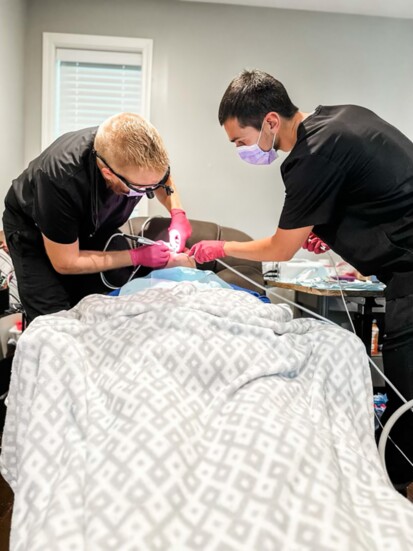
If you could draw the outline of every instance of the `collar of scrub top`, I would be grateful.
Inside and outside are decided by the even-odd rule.
[[[169,165],[165,174],[161,180],[157,183],[153,185],[143,185],[135,184],[130,182],[124,177],[115,171],[107,162],[101,155],[100,156],[94,148],[93,150],[94,155],[103,162],[106,166],[121,182],[134,191],[144,192],[149,199],[152,199],[154,196],[154,191],[157,189],[163,188],[169,197],[174,191],[170,186],[165,183],[169,180],[170,173],[170,169]]]

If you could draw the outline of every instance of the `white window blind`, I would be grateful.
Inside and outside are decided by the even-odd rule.
[[[56,48],[56,81],[55,123],[54,134],[55,138],[66,132],[100,124],[104,120],[114,114],[127,111],[143,114],[144,109],[142,88],[143,84],[142,73],[142,57],[141,53],[88,50],[82,49]]]

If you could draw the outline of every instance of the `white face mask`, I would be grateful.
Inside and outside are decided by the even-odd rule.
[[[270,164],[275,161],[278,156],[278,152],[274,149],[274,145],[276,136],[274,134],[272,145],[270,151],[265,151],[260,148],[259,143],[262,134],[263,124],[257,141],[255,144],[248,146],[243,146],[237,147],[237,152],[241,159],[251,164],[259,165],[263,165]]]
[[[141,197],[147,194],[146,193],[145,191],[137,191],[130,189],[128,190],[130,191],[126,194],[125,195],[129,197]]]

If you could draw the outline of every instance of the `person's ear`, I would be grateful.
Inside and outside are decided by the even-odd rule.
[[[265,120],[271,130],[277,132],[280,126],[280,116],[275,112],[270,112],[266,115]]]
[[[99,167],[102,174],[104,178],[108,180],[112,180],[113,176],[112,172],[106,167]]]

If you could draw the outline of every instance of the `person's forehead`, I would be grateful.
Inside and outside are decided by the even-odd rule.
[[[256,129],[250,126],[242,127],[239,122],[237,118],[231,118],[224,122],[224,127],[231,142],[234,142],[240,139],[247,137],[252,134],[256,133]]]
[[[162,176],[165,174],[166,170],[150,167],[139,167],[129,166],[131,167],[126,167],[126,170],[135,174],[137,174],[147,176]]]

